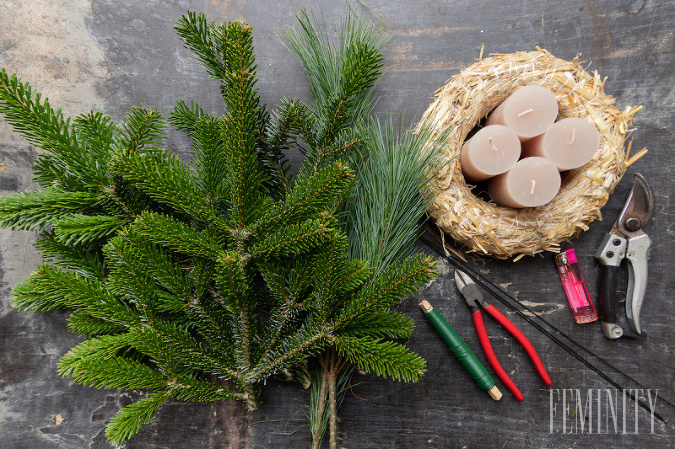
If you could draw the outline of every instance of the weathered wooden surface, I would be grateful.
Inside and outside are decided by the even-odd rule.
[[[644,105],[635,122],[633,149],[648,148],[650,153],[632,166],[603,211],[604,221],[595,223],[573,242],[592,292],[596,292],[599,273],[592,254],[620,211],[636,170],[648,178],[656,194],[656,210],[646,229],[653,240],[643,323],[649,338],[644,342],[606,340],[597,325],[577,326],[573,321],[550,256],[530,257],[515,263],[488,259],[470,260],[471,266],[533,310],[548,331],[576,349],[588,363],[598,367],[623,388],[640,389],[645,402],[656,394],[655,410],[669,423],[652,422],[649,412],[627,403],[625,429],[622,403],[613,405],[619,413],[617,431],[594,406],[582,433],[575,423],[576,392],[582,392],[582,412],[588,411],[587,390],[617,389],[499,301],[491,301],[521,327],[539,351],[555,385],[550,392],[539,379],[522,349],[490,319],[485,320],[498,357],[527,398],[519,404],[498,380],[505,397],[497,404],[475,386],[427,324],[416,304],[424,297],[440,310],[484,361],[467,307],[461,302],[452,279],[453,265],[439,258],[440,278],[400,306],[419,324],[408,345],[427,359],[429,372],[419,384],[400,384],[367,375],[357,375],[341,409],[340,436],[344,448],[550,447],[671,447],[675,420],[675,361],[671,352],[675,336],[675,289],[671,255],[675,252],[672,215],[673,178],[672,125],[675,121],[673,1],[514,1],[459,2],[367,0],[393,37],[386,54],[388,70],[379,89],[378,111],[405,111],[407,121],[422,114],[436,89],[478,57],[482,44],[486,54],[545,48],[565,60],[578,55],[607,79],[606,91],[617,98],[617,106]],[[295,24],[295,15],[306,3],[298,1],[169,1],[75,0],[70,2],[3,0],[0,4],[0,66],[17,73],[71,115],[98,108],[119,120],[132,104],[153,105],[167,115],[177,98],[192,99],[217,112],[222,106],[216,86],[183,48],[173,30],[174,21],[187,9],[206,11],[211,20],[246,19],[254,28],[261,98],[272,107],[283,96],[307,97],[307,83],[299,67],[277,37],[284,26]],[[131,395],[76,386],[56,374],[55,363],[79,338],[65,331],[65,314],[32,315],[10,309],[10,290],[39,264],[32,233],[2,230],[0,236],[0,449],[109,448],[101,431],[106,421],[123,405],[134,399]],[[294,386],[280,384],[267,387],[262,408],[250,415],[223,404],[168,403],[126,448],[306,447],[309,436],[305,420],[309,394]],[[31,166],[37,151],[0,123],[0,195],[31,188]],[[322,2],[326,23],[334,24],[347,11],[345,2]],[[186,153],[187,141],[178,134],[171,134],[171,149]],[[367,15],[373,13],[355,0],[353,7]],[[564,412],[563,396],[570,411]]]

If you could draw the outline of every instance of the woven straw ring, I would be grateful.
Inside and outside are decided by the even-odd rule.
[[[418,125],[418,129],[425,124],[432,127],[434,137],[451,127],[450,136],[443,155],[446,166],[435,175],[439,188],[430,208],[429,215],[441,229],[469,251],[504,259],[536,254],[543,251],[558,251],[560,243],[588,229],[588,224],[601,216],[600,211],[629,165],[645,153],[646,149],[629,159],[630,143],[625,150],[624,145],[635,113],[642,107],[627,107],[623,113],[614,106],[615,99],[604,93],[604,82],[597,73],[591,75],[583,69],[576,57],[572,62],[556,58],[547,51],[538,47],[537,51],[495,55],[478,61],[450,79],[446,85],[435,92],[435,100],[427,109]],[[601,136],[599,150],[588,164],[564,174],[561,190],[553,200],[544,206],[520,209],[502,207],[474,195],[462,175],[458,157],[462,145],[470,131],[499,104],[518,88],[532,84],[538,84],[548,88],[555,94],[559,105],[559,118],[580,117],[594,124]]]

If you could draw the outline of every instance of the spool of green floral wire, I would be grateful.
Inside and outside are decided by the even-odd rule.
[[[468,346],[455,331],[441,314],[432,307],[428,301],[423,301],[419,304],[427,318],[435,329],[446,343],[452,353],[460,362],[473,378],[481,389],[486,390],[494,400],[499,400],[502,396],[502,394],[495,384],[494,380],[487,370],[474,354]]]

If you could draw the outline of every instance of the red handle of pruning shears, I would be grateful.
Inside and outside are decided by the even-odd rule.
[[[500,364],[495,354],[488,336],[480,310],[478,310],[472,314],[473,319],[478,337],[487,359],[497,375],[515,396],[519,401],[523,401],[524,399],[523,395],[515,384],[510,378]]]
[[[524,334],[502,313],[492,305],[489,305],[483,308],[512,334],[523,347],[532,361],[537,371],[542,379],[548,386],[552,386],[552,382],[541,360],[533,346]]]

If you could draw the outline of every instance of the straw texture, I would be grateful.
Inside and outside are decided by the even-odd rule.
[[[451,127],[450,137],[444,151],[444,165],[436,175],[439,187],[428,213],[440,229],[469,251],[504,259],[536,254],[545,251],[558,251],[560,243],[588,229],[589,223],[602,217],[600,212],[628,166],[644,154],[646,149],[629,159],[630,144],[624,146],[634,114],[642,107],[628,107],[622,112],[614,106],[615,99],[604,93],[604,82],[597,73],[587,74],[576,57],[573,61],[558,59],[545,50],[537,48],[537,51],[493,55],[477,62],[450,79],[447,84],[435,93],[436,99],[425,112],[417,127],[431,126],[437,136]],[[515,90],[529,84],[544,85],[555,94],[559,104],[559,118],[580,117],[594,124],[600,134],[600,148],[589,164],[564,174],[561,190],[551,202],[541,207],[518,209],[501,207],[474,194],[462,175],[458,157],[462,145],[470,131],[486,116]]]

